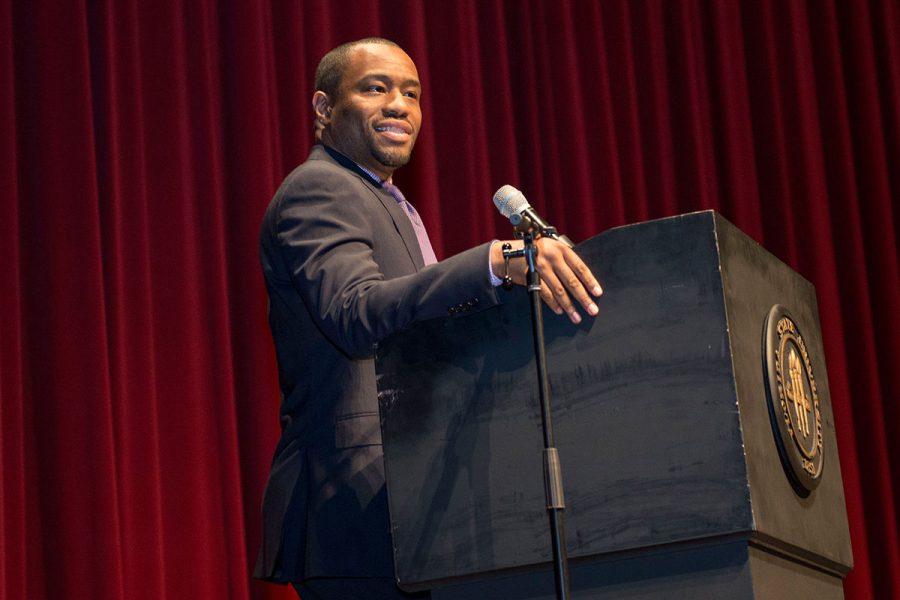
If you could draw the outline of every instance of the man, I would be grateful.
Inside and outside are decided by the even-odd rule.
[[[263,541],[255,576],[273,581],[293,583],[304,600],[319,598],[404,598],[394,581],[372,345],[393,332],[421,320],[487,308],[500,303],[496,275],[504,269],[500,242],[487,243],[437,263],[417,214],[390,183],[393,171],[408,162],[421,125],[421,86],[414,62],[394,43],[377,37],[342,45],[328,53],[317,68],[313,104],[317,142],[308,159],[284,180],[264,216],[261,234],[261,260],[269,297],[269,318],[279,367],[282,437],[276,450],[263,502]],[[570,249],[552,240],[539,240],[539,267],[544,283],[543,298],[556,313],[566,312],[575,323],[581,319],[572,297],[592,316],[598,311],[590,296],[602,293],[591,272]],[[524,283],[524,260],[513,260],[510,275],[516,283]]]

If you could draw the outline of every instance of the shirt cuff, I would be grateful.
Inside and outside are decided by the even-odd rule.
[[[491,285],[495,287],[502,285],[503,281],[498,277],[497,277],[493,271],[491,262],[492,250],[494,244],[499,243],[499,240],[494,239],[491,243],[489,250],[488,259],[488,271],[490,279]]]

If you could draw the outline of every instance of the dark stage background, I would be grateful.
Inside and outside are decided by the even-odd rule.
[[[258,505],[278,427],[276,377],[255,246],[260,215],[281,178],[306,156],[311,139],[310,83],[317,58],[338,43],[376,33],[396,40],[414,56],[425,84],[425,127],[412,164],[398,173],[398,182],[422,212],[440,257],[510,231],[489,200],[497,187],[510,182],[524,191],[539,211],[577,241],[615,225],[714,207],[817,286],[856,566],[844,585],[848,599],[900,598],[900,550],[897,521],[900,417],[896,378],[900,370],[900,271],[897,244],[900,178],[900,6],[896,1],[539,1],[177,2],[33,0],[0,3],[0,395],[0,595],[4,598],[139,599],[288,597],[285,589],[249,580],[259,537]]]

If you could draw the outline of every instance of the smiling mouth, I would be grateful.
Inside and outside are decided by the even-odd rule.
[[[404,129],[399,127],[385,126],[381,126],[374,128],[378,131],[383,132],[393,132],[397,133],[408,134],[408,131]]]
[[[396,125],[381,125],[374,128],[376,132],[380,133],[384,137],[390,140],[398,142],[405,142],[409,140],[412,133],[408,127]]]

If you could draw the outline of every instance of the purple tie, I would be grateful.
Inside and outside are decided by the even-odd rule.
[[[424,224],[415,208],[405,198],[400,190],[390,182],[384,181],[381,186],[396,199],[399,205],[403,208],[413,227],[417,238],[424,261],[425,266],[438,262],[427,234]]]

